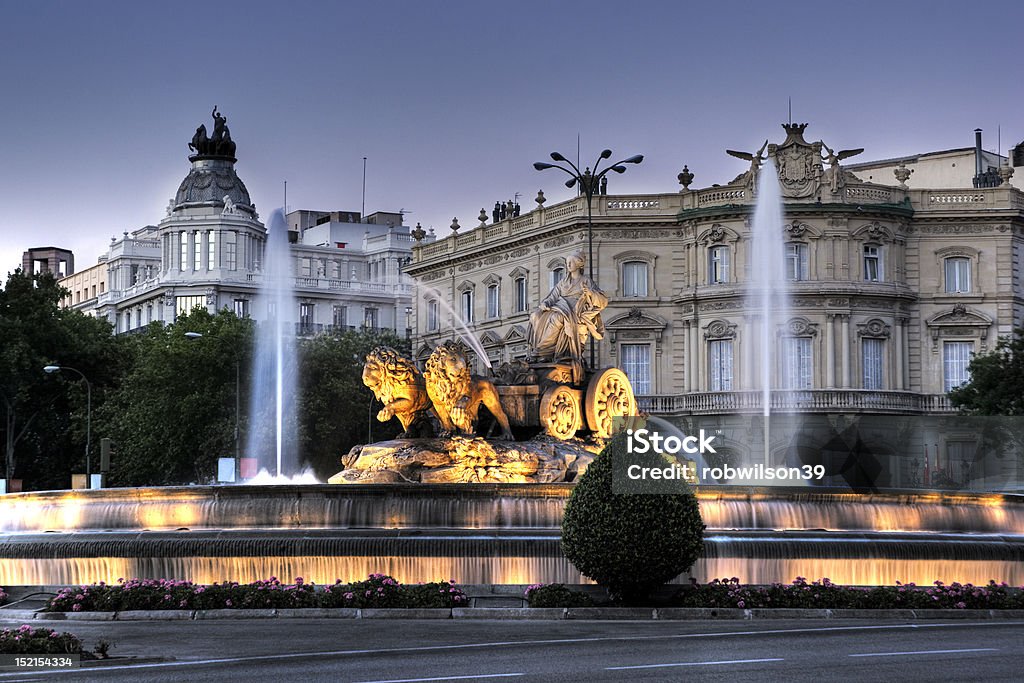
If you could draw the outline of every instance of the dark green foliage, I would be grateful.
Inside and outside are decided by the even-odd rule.
[[[992,352],[974,356],[969,364],[970,381],[950,392],[950,398],[954,406],[975,415],[1002,415],[1015,416],[1024,415],[1024,330],[1017,330],[1013,338],[1002,338]]]
[[[586,607],[593,606],[593,602],[589,595],[583,592],[569,589],[563,584],[556,583],[554,584],[538,584],[529,586],[525,593],[528,605],[533,608]]]
[[[74,654],[82,655],[82,659],[92,659],[91,653],[83,650],[83,643],[78,637],[66,632],[60,633],[48,628],[34,628],[29,625],[23,625],[16,629],[6,628],[0,629],[0,654],[7,655],[51,655]]]
[[[126,373],[119,389],[100,413],[107,434],[117,444],[109,484],[116,486],[174,485],[210,481],[215,473],[217,457],[234,456],[236,361],[240,372],[241,398],[240,435],[244,438],[253,323],[226,310],[213,314],[197,309],[168,325],[150,324],[143,333],[125,338],[128,349],[123,363]],[[196,332],[204,336],[196,339],[186,338],[185,332]]]
[[[643,601],[652,590],[692,567],[702,551],[704,527],[695,495],[681,481],[675,494],[613,494],[613,469],[624,471],[627,464],[638,464],[645,467],[665,466],[666,462],[657,454],[627,454],[625,433],[620,433],[611,440],[602,453],[595,458],[575,488],[566,506],[562,530],[562,549],[569,561],[586,576],[607,588],[613,600],[631,604]]]
[[[26,490],[69,487],[72,472],[85,472],[85,451],[88,411],[86,386],[75,372],[67,371],[47,375],[42,368],[50,364],[72,367],[81,372],[92,384],[92,461],[98,462],[99,433],[96,422],[97,412],[118,376],[121,341],[113,337],[107,322],[58,305],[67,294],[50,273],[27,275],[18,270],[8,276],[0,295],[0,426],[4,437],[0,449],[0,477],[23,478]]]
[[[397,418],[385,423],[378,422],[375,417],[381,406],[361,380],[364,357],[376,346],[389,346],[407,352],[408,343],[398,338],[390,330],[374,331],[367,330],[318,335],[301,343],[299,349],[301,356],[300,394],[298,409],[300,420],[299,447],[304,459],[322,480],[341,470],[341,457],[355,445],[392,438],[402,430]]]

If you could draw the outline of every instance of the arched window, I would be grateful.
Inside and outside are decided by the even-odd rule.
[[[426,327],[427,331],[437,331],[439,328],[439,303],[437,299],[431,299],[427,301],[426,316]]]
[[[498,318],[500,314],[500,293],[499,284],[495,282],[488,285],[486,291],[486,311],[488,319]]]
[[[514,279],[515,307],[515,312],[519,313],[524,312],[528,309],[528,300],[527,279],[524,275]]]
[[[949,257],[944,260],[945,288],[945,293],[967,293],[971,291],[971,266],[970,259],[965,257]]]
[[[551,270],[550,275],[550,287],[553,289],[565,276],[565,268],[560,266]]]
[[[641,261],[629,261],[622,264],[622,290],[623,296],[630,297],[644,297],[648,296],[648,263]]]

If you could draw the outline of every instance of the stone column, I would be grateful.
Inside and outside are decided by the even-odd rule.
[[[753,383],[754,341],[755,341],[753,321],[750,315],[745,315],[744,320],[742,342],[743,352],[741,362],[741,376],[739,389],[744,390],[750,390],[754,389]]]
[[[850,316],[845,313],[841,318],[842,322],[841,327],[842,381],[842,388],[848,388],[851,386],[850,367],[850,349],[849,328]]]
[[[825,344],[826,350],[825,365],[826,387],[830,389],[835,388],[835,363],[834,314],[826,314],[825,337]]]
[[[699,338],[699,332],[696,320],[690,321],[688,351],[690,383],[691,391],[700,391],[700,386],[698,373],[699,361],[699,350],[698,346]]]
[[[904,327],[905,319],[898,317],[895,320],[893,339],[895,363],[894,389],[900,391],[905,390],[904,374],[905,370],[904,343]]]

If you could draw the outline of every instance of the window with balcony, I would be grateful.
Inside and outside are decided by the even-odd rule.
[[[714,392],[729,391],[733,390],[733,340],[713,340],[708,342],[709,346],[709,390]]]
[[[788,243],[785,248],[785,256],[786,278],[792,281],[804,281],[809,279],[808,250],[808,245],[800,243]]]
[[[709,251],[709,284],[721,284],[729,282],[730,272],[730,256],[729,247],[724,245],[712,247]]]
[[[970,259],[963,257],[952,257],[944,259],[945,288],[945,293],[969,293],[971,290],[971,266]]]
[[[945,342],[943,346],[943,379],[944,391],[948,392],[969,381],[970,377],[968,369],[974,346],[972,342]]]
[[[864,338],[862,342],[862,385],[865,390],[882,390],[884,386],[883,371],[884,361],[884,339]]]
[[[641,261],[630,261],[622,264],[622,288],[623,296],[628,297],[644,297],[648,296],[648,263]]]
[[[813,374],[811,337],[790,337],[783,339],[782,350],[783,354],[782,363],[784,388],[794,390],[812,388],[812,380]]]
[[[629,379],[635,395],[647,395],[651,393],[651,344],[621,344],[621,357],[622,369]]]

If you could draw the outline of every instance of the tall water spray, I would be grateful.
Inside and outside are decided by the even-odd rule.
[[[752,228],[751,282],[748,292],[748,306],[760,312],[760,340],[754,354],[760,371],[759,387],[762,395],[762,413],[764,421],[765,463],[769,464],[769,418],[771,410],[771,390],[780,384],[774,370],[777,364],[783,366],[779,347],[778,327],[789,319],[789,284],[785,268],[782,201],[777,172],[773,161],[769,158],[760,173],[757,186],[757,198]]]
[[[257,326],[250,411],[250,421],[246,451],[249,456],[258,458],[260,467],[279,477],[295,471],[296,427],[295,405],[297,382],[295,342],[295,327],[297,312],[291,259],[286,220],[282,210],[278,209],[270,216],[262,266],[262,285],[255,303]]]

